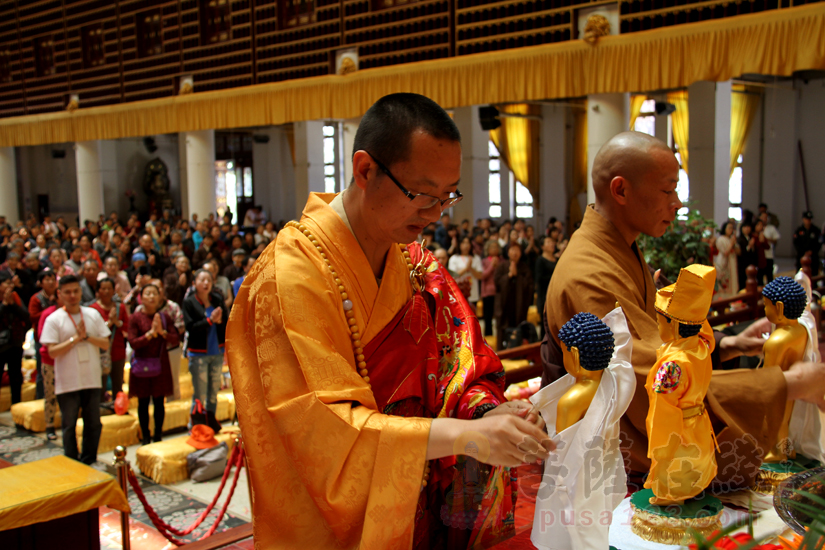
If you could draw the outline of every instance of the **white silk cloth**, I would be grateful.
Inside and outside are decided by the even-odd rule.
[[[608,367],[604,371],[594,398],[583,419],[557,434],[555,430],[558,401],[576,381],[568,374],[538,392],[530,399],[538,408],[547,425],[548,433],[558,447],[545,464],[544,474],[537,496],[531,541],[539,550],[604,550],[608,548],[608,532],[613,512],[626,496],[626,475],[620,447],[620,420],[628,407],[635,392],[636,380],[631,362],[632,340],[622,308],[618,307],[605,316],[603,320],[614,334],[614,352]]]
[[[814,403],[798,400],[795,403],[789,426],[789,437],[794,449],[806,457],[825,463],[825,416]],[[808,362],[817,362],[821,360],[819,350],[818,332],[814,316],[810,310],[812,300],[811,281],[801,270],[793,278],[805,288],[807,295],[807,307],[798,322],[808,330],[808,340],[805,352],[802,360]]]

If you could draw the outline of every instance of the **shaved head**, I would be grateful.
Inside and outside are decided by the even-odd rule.
[[[599,151],[595,157],[592,172],[593,189],[598,202],[602,202],[607,199],[610,192],[610,182],[616,177],[622,177],[626,179],[632,184],[637,185],[645,180],[644,175],[655,169],[656,161],[654,151],[661,151],[673,157],[672,151],[665,143],[647,134],[633,131],[629,131],[618,134],[609,140]]]
[[[638,132],[623,132],[610,139],[599,151],[595,158],[592,173],[593,187],[596,198],[595,210],[613,224],[629,245],[642,233],[654,237],[660,237],[676,217],[676,212],[682,205],[676,192],[680,167],[676,157],[666,144],[646,134]]]

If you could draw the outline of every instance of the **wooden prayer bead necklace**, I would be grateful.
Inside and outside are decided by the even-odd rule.
[[[340,293],[342,304],[350,331],[351,339],[356,362],[356,369],[371,389],[369,374],[363,353],[360,329],[355,318],[354,306],[339,275],[331,263],[320,242],[309,230],[304,224],[294,221],[290,221],[285,225],[297,229],[306,236],[319,252],[331,274]],[[410,273],[414,274],[414,268],[411,257],[406,245],[399,245]],[[426,487],[430,471],[429,462],[426,466],[421,488]]]

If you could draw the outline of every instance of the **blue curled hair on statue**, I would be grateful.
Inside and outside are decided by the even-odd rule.
[[[807,295],[803,286],[790,277],[782,276],[775,279],[766,285],[762,292],[763,296],[774,304],[781,301],[784,306],[784,316],[788,319],[798,319],[803,313],[807,304]]]
[[[681,323],[679,325],[679,334],[682,338],[686,338],[694,336],[698,334],[701,330],[702,326],[701,324],[696,325]]]
[[[600,319],[591,313],[583,312],[577,314],[566,323],[560,330],[558,336],[560,341],[566,346],[569,352],[575,346],[579,352],[580,366],[589,371],[596,371],[606,369],[614,352],[614,335],[610,328]]]

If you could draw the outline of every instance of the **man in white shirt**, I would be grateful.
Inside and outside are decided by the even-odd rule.
[[[100,414],[101,380],[100,350],[108,350],[110,330],[96,309],[81,306],[82,292],[78,278],[72,275],[61,277],[59,282],[58,295],[64,305],[46,319],[41,335],[40,342],[48,347],[49,353],[55,361],[55,392],[62,415],[62,429],[64,453],[69,458],[78,459],[76,424],[80,408],[84,422],[82,450],[80,454],[80,462],[91,465],[96,459],[101,429]]]

